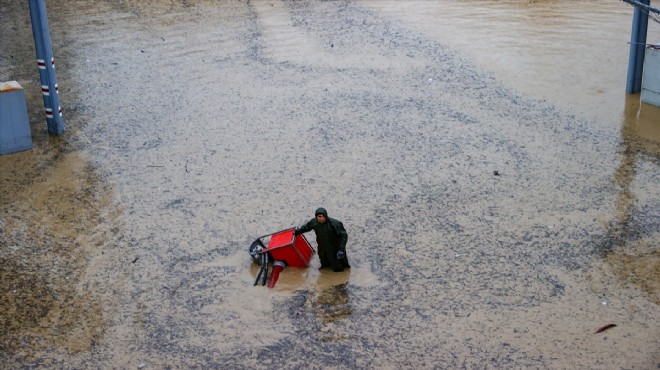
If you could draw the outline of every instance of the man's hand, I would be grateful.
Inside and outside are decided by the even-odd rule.
[[[340,260],[345,258],[345,253],[341,250],[337,252],[336,256],[337,260]]]

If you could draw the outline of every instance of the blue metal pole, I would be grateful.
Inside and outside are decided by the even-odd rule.
[[[48,25],[45,2],[44,0],[29,0],[29,6],[36,51],[37,61],[39,71],[47,124],[48,132],[55,135],[61,135],[64,130],[62,111],[60,104],[58,86],[55,71],[55,64],[52,49],[52,45]]]
[[[640,12],[640,18],[638,22],[637,50],[636,51],[637,55],[635,59],[636,64],[635,71],[634,82],[634,86],[635,92],[641,91],[642,78],[646,47],[647,36],[648,26],[648,12]],[[650,0],[641,0],[639,1],[645,5],[650,5]]]
[[[639,20],[641,16],[641,11],[638,7],[634,7],[633,20],[632,25],[630,47],[628,69],[626,91],[627,94],[632,94],[640,91],[635,89],[635,79],[637,64],[637,57],[638,53],[637,53],[639,29]]]

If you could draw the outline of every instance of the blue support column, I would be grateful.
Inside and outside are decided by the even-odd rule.
[[[641,85],[643,70],[644,59],[647,36],[648,24],[648,13],[644,11],[639,7],[635,5],[631,35],[630,49],[627,80],[626,93],[630,94],[641,92]],[[650,0],[639,0],[639,2],[645,5],[650,5]]]
[[[51,40],[49,32],[45,1],[43,0],[29,0],[29,4],[32,27],[36,50],[37,62],[39,71],[47,124],[49,134],[60,135],[64,132],[64,128],[57,81],[55,71],[55,62],[53,57]]]

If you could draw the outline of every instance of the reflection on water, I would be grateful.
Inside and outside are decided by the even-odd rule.
[[[633,183],[637,175],[638,161],[644,156],[660,158],[660,123],[654,119],[660,115],[660,108],[640,103],[638,94],[626,97],[625,110],[623,114],[623,122],[621,130],[621,147],[620,162],[614,174],[614,181],[620,190],[616,200],[616,214],[615,218],[619,236],[627,241],[633,237],[634,230],[638,230],[641,226],[632,224],[637,197],[633,189]]]
[[[352,269],[347,269],[342,272],[333,272],[323,268],[318,276],[309,298],[310,309],[318,321],[319,329],[319,340],[325,342],[330,342],[343,341],[349,339],[348,333],[346,333],[341,324],[346,324],[345,320],[349,319],[353,312],[353,308],[350,301],[350,287],[349,280]]]
[[[604,254],[607,262],[622,280],[637,286],[649,296],[656,304],[660,304],[660,250],[657,249],[655,237],[658,231],[653,223],[656,210],[649,207],[648,202],[654,199],[641,199],[637,193],[647,193],[649,189],[634,190],[634,183],[638,174],[638,168],[644,157],[660,158],[660,122],[655,118],[660,116],[660,108],[640,103],[638,94],[627,96],[621,131],[622,143],[620,153],[620,162],[614,174],[614,182],[620,190],[615,201],[615,218],[608,224],[604,239],[600,244],[600,252]],[[651,189],[652,196],[656,197],[655,190]]]
[[[639,94],[625,96],[625,109],[623,113],[621,135],[624,146],[628,147],[632,150],[649,156],[656,157],[660,157],[660,108],[652,105],[640,102],[639,98]]]
[[[316,296],[313,298],[312,307],[318,311],[320,320],[325,323],[332,322],[337,320],[344,319],[351,315],[352,309],[348,292],[348,283],[341,284],[329,287],[316,292]]]

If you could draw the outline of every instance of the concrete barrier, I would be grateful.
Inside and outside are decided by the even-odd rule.
[[[32,141],[27,110],[25,94],[23,89],[17,81],[0,82],[0,155],[8,154],[20,151],[27,150],[32,148]]]
[[[652,46],[646,47],[641,92],[640,100],[645,103],[651,104],[660,107],[660,43]]]

